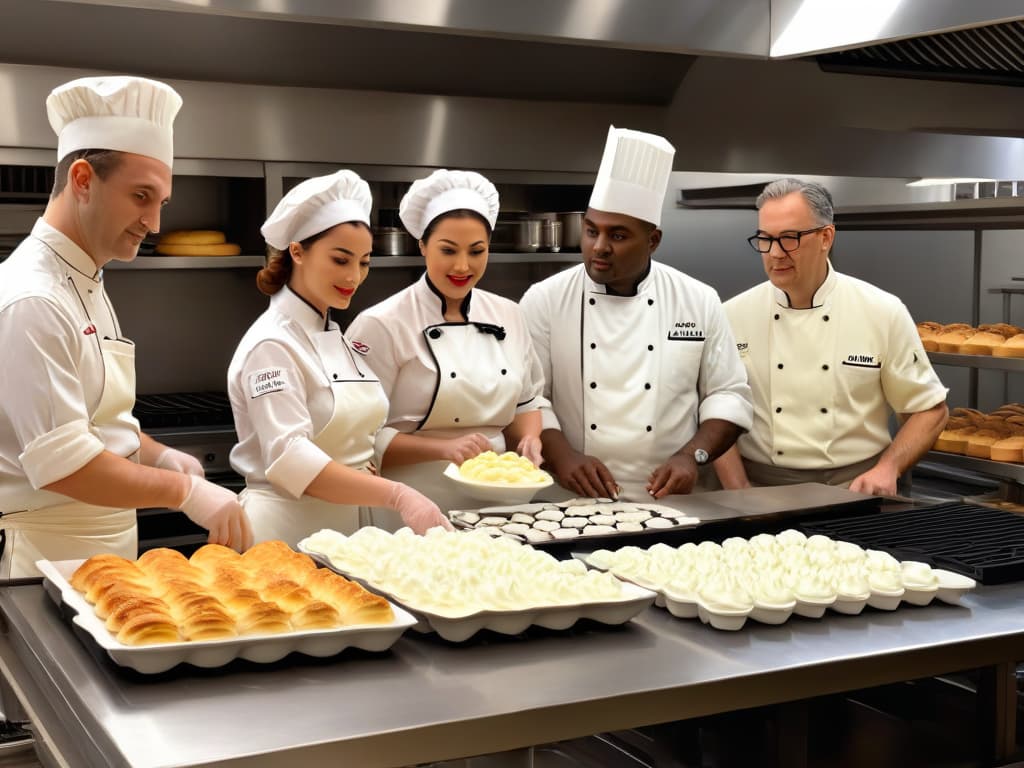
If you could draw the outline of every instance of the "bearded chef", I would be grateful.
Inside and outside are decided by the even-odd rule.
[[[83,558],[106,552],[134,559],[137,555],[136,507],[178,508],[210,531],[209,541],[243,550],[252,542],[247,519],[234,494],[205,480],[200,462],[143,434],[131,412],[135,398],[134,345],[123,333],[105,290],[102,268],[112,260],[132,261],[144,236],[159,231],[161,210],[171,194],[173,148],[172,123],[182,103],[177,93],[164,83],[133,77],[80,78],[57,88],[47,98],[48,119],[59,137],[56,179],[48,205],[29,236],[0,267],[0,346],[5,352],[0,371],[0,523],[4,539],[0,576],[10,578],[38,575],[35,561]]]
[[[279,538],[293,546],[313,532],[327,527],[349,535],[369,520],[369,505],[396,509],[399,520],[421,534],[433,526],[452,527],[433,502],[408,486],[375,476],[371,464],[376,434],[387,413],[388,403],[380,382],[363,357],[355,353],[328,311],[347,309],[355,292],[368,275],[372,242],[369,226],[372,199],[368,184],[352,171],[341,170],[333,174],[303,181],[284,196],[261,229],[269,249],[268,265],[258,274],[258,288],[271,297],[270,305],[243,337],[229,367],[228,386],[239,442],[230,455],[233,468],[246,478],[246,489],[239,496],[252,522],[256,542]]]
[[[391,404],[386,424],[376,440],[383,475],[415,486],[446,510],[479,507],[479,502],[460,493],[442,473],[448,462],[460,463],[487,450],[502,452],[508,447],[539,465],[541,461],[541,407],[545,404],[540,368],[523,316],[515,302],[477,288],[487,266],[490,237],[499,211],[499,195],[491,182],[476,172],[440,170],[414,183],[401,202],[399,214],[408,231],[417,238],[427,269],[418,282],[357,316],[348,330],[351,339],[380,377]],[[375,522],[387,528],[394,524],[375,511]]]
[[[675,148],[660,136],[611,127],[604,154],[583,224],[581,243],[584,263],[531,287],[520,302],[542,365],[551,407],[544,413],[543,453],[560,484],[574,494],[613,498],[621,486],[621,498],[631,500],[689,493],[696,485],[700,468],[732,445],[740,432],[751,427],[750,391],[720,302],[714,290],[673,268],[651,260],[663,237],[659,225]]]
[[[864,282],[835,271],[828,257],[835,238],[832,197],[823,185],[791,178],[769,183],[757,199],[758,231],[747,241],[760,254],[768,280],[726,302],[725,307],[750,378],[754,399],[754,426],[715,466],[725,488],[810,482],[841,485],[869,494],[896,494],[898,478],[931,447],[947,419],[946,390],[932,368],[909,312],[898,298]],[[889,436],[889,413],[899,413],[903,422],[894,439]]]

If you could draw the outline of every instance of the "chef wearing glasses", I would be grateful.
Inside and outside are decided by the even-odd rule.
[[[898,298],[867,283],[835,271],[828,257],[835,238],[832,197],[822,185],[790,178],[769,183],[757,200],[758,232],[747,240],[761,256],[768,280],[726,302],[725,307],[755,400],[753,427],[714,465],[725,488],[812,482],[840,485],[868,494],[896,494],[897,479],[929,449],[947,419],[946,390],[933,371],[908,310]],[[889,435],[889,413],[897,414],[901,424],[894,438]]]

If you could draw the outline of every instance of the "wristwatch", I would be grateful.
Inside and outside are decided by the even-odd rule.
[[[702,465],[706,464],[709,460],[710,456],[708,452],[702,448],[697,448],[694,452],[693,456],[695,461],[697,465]]]

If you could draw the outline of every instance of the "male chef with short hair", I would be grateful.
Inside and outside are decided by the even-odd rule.
[[[760,255],[768,280],[729,300],[725,306],[755,398],[753,428],[714,466],[725,488],[812,482],[842,485],[867,494],[891,495],[897,492],[897,479],[931,447],[947,419],[946,391],[931,366],[908,310],[897,297],[867,283],[836,271],[828,258],[835,238],[832,197],[825,186],[788,177],[769,184],[757,199],[758,231],[747,240]],[[902,424],[894,438],[889,436],[889,413],[899,414]]]
[[[0,531],[3,535],[0,579],[38,576],[35,561],[85,558],[98,553],[113,553],[133,560],[137,555],[136,507],[178,508],[210,531],[209,540],[242,550],[252,543],[248,522],[234,494],[205,480],[200,462],[143,434],[132,413],[135,397],[134,344],[123,334],[104,287],[103,267],[112,260],[131,261],[146,234],[159,231],[161,210],[171,194],[173,149],[172,125],[182,98],[166,84],[137,77],[108,76],[79,79],[55,88],[47,99],[48,118],[59,138],[56,182],[43,216],[0,269],[0,487]]]
[[[714,289],[651,257],[663,239],[659,225],[674,152],[670,143],[658,135],[611,127],[580,237],[583,263],[532,286],[520,301],[544,370],[551,408],[544,413],[543,454],[561,485],[576,495],[614,497],[636,501],[693,491],[701,466],[723,453],[752,422],[750,389],[719,299]]]

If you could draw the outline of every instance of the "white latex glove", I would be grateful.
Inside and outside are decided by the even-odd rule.
[[[416,533],[421,535],[427,532],[431,527],[440,526],[448,530],[454,530],[448,519],[430,499],[407,485],[395,482],[392,487],[387,506],[399,512],[403,522]]]
[[[208,542],[228,546],[242,553],[253,544],[253,536],[246,513],[239,503],[235,494],[196,475],[190,475],[191,489],[179,508],[192,520],[209,531]]]
[[[201,477],[205,476],[204,469],[200,461],[191,455],[167,446],[158,457],[154,466],[158,468]]]

